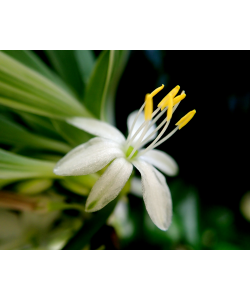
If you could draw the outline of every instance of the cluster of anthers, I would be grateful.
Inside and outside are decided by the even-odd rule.
[[[128,160],[132,160],[133,158],[138,157],[137,158],[145,154],[149,151],[157,147],[171,137],[177,130],[182,128],[192,119],[196,112],[196,110],[192,110],[182,118],[174,125],[178,126],[168,134],[168,135],[161,139],[161,138],[166,131],[170,123],[173,114],[182,100],[186,97],[185,91],[182,91],[180,95],[177,95],[181,87],[178,85],[167,94],[160,102],[154,112],[153,109],[153,97],[161,91],[164,87],[163,83],[162,86],[156,89],[151,93],[146,95],[145,100],[133,122],[132,126],[126,141],[126,155]],[[144,116],[145,120],[133,135],[132,133],[134,130],[135,124],[144,108]],[[166,113],[166,118],[148,135],[149,131],[159,119],[159,118]],[[137,152],[146,144],[153,139],[152,138],[163,126],[163,128],[159,134],[147,148],[142,150],[143,151]]]

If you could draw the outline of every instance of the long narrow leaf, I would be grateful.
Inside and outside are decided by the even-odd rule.
[[[79,103],[77,99],[73,97],[64,90],[43,76],[2,52],[0,52],[0,104],[6,105],[6,106],[45,116],[61,119],[67,116],[86,116],[91,117],[91,116],[84,106]]]
[[[2,149],[0,149],[0,179],[11,179],[34,178],[59,178],[53,173],[53,169],[56,164],[51,162],[41,160],[28,158]]]
[[[72,149],[65,143],[51,139],[34,134],[33,134],[22,127],[21,125],[9,120],[2,115],[0,115],[0,129],[1,127],[0,136],[0,143],[1,143],[13,146],[20,146],[30,148],[34,148],[50,150],[55,151],[62,153],[66,153]]]
[[[82,79],[85,84],[85,86],[88,84],[90,76],[94,68],[95,63],[95,59],[94,54],[92,51],[88,50],[75,50],[75,54],[76,60],[78,64],[79,69]]]
[[[3,50],[3,52],[30,68],[44,76],[55,83],[55,84],[59,86],[65,90],[69,93],[73,95],[72,91],[64,81],[55,73],[32,51],[22,50]]]
[[[84,89],[84,83],[81,76],[76,59],[74,50],[46,50],[45,52],[50,62],[59,75],[77,92],[80,97],[83,93]]]
[[[84,131],[77,128],[63,121],[53,120],[52,121],[52,122],[54,126],[57,131],[72,147],[76,147],[77,146],[88,141],[89,139],[93,137],[93,136]]]
[[[119,80],[126,63],[128,56],[128,51],[104,51],[99,57],[97,61],[94,69],[91,75],[86,91],[84,99],[84,103],[86,106],[96,117],[114,124],[115,120],[114,113],[114,99]]]

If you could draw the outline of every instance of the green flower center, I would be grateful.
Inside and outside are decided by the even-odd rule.
[[[134,149],[132,146],[129,146],[129,147],[126,153],[126,157],[128,158],[130,154],[131,154]],[[131,159],[135,157],[138,153],[138,151],[136,150],[132,157],[131,158]]]

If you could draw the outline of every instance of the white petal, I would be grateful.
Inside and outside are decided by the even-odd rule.
[[[162,151],[158,150],[151,150],[147,152],[142,156],[140,158],[146,161],[151,164],[152,164],[156,167],[161,171],[166,174],[170,176],[175,176],[178,172],[178,166],[175,160],[169,155]]]
[[[72,125],[89,133],[97,136],[105,138],[110,139],[117,142],[124,142],[125,140],[124,136],[123,135],[119,130],[107,123],[95,119],[78,117],[72,117],[74,118],[67,119],[67,122]]]
[[[111,201],[116,198],[122,189],[129,178],[133,169],[133,165],[123,158],[116,158],[110,165],[104,173],[98,180],[95,184],[90,193],[86,203],[85,211],[91,212],[99,210],[105,206]]]
[[[133,129],[131,137],[133,135],[145,120],[143,111],[141,112],[137,120]],[[136,116],[137,116],[138,110],[135,111],[131,113],[130,114],[127,119],[127,126],[130,133],[131,127],[132,129],[133,122]],[[155,130],[156,126],[155,123],[148,131],[145,136],[144,139],[144,140]],[[157,132],[150,138],[149,142],[150,141],[156,138],[157,134]],[[134,140],[134,142],[136,142],[141,134],[138,133],[137,137]],[[140,132],[141,133],[143,129]]]
[[[85,175],[93,173],[98,171],[107,165],[111,161],[115,158],[124,156],[124,152],[120,149],[119,144],[109,140],[101,138],[93,138],[88,142],[78,146],[72,150],[57,163],[53,172],[58,175],[67,176]]]
[[[167,230],[171,223],[172,215],[172,204],[171,195],[164,176],[152,166],[146,162],[138,160],[138,161],[133,162],[134,166],[138,169],[141,174],[142,178],[142,185],[143,197],[145,204],[147,210],[150,217],[156,226],[162,230]]]

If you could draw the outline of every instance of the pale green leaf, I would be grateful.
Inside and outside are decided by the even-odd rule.
[[[2,149],[0,149],[0,179],[11,179],[34,178],[59,178],[53,172],[54,166],[55,168],[55,163],[50,162],[41,160],[28,158]]]
[[[128,51],[104,51],[98,58],[94,69],[91,75],[86,91],[84,99],[84,103],[89,110],[98,118],[102,120],[114,124],[115,122],[114,109],[114,102],[116,90],[122,73],[126,64],[128,57]]]
[[[33,51],[23,50],[4,50],[2,51],[18,61],[23,64],[44,76],[67,91],[73,95],[72,91],[63,80],[46,65]]]
[[[91,117],[91,116],[84,106],[79,103],[77,99],[72,96],[64,90],[43,76],[2,52],[0,52],[0,104],[13,108],[40,115],[59,119],[63,119],[69,116],[80,116]]]

